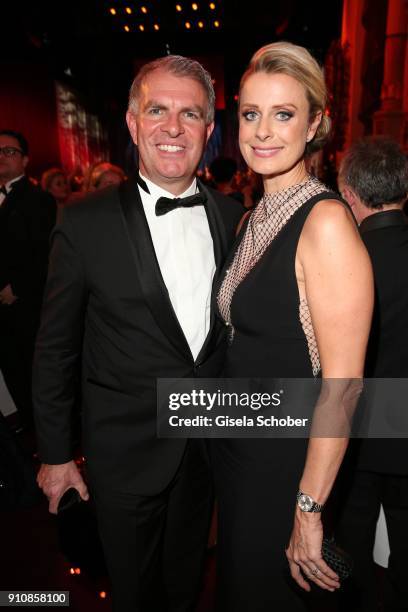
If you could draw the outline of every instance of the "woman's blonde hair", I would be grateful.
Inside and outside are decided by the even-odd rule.
[[[44,191],[48,191],[50,187],[53,180],[58,176],[62,176],[67,180],[66,173],[60,168],[54,167],[47,170],[42,174],[41,179],[41,186]]]
[[[331,126],[331,120],[325,113],[327,98],[327,89],[322,69],[317,62],[305,48],[285,41],[281,41],[263,46],[253,56],[247,69],[241,78],[240,91],[248,78],[253,74],[260,72],[264,72],[268,74],[277,73],[285,74],[294,78],[304,87],[310,110],[310,121],[314,118],[318,112],[322,111],[322,118],[313,139],[306,144],[305,153],[309,154],[323,147],[329,137]]]
[[[123,170],[119,167],[108,162],[97,162],[89,167],[85,175],[83,185],[83,191],[93,191],[98,189],[100,185],[102,179],[105,174],[109,172],[117,175],[122,182],[127,178]]]

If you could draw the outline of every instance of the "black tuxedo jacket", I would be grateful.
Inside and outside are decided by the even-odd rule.
[[[94,484],[142,494],[153,494],[163,490],[175,474],[186,444],[184,439],[170,440],[156,438],[156,379],[160,377],[211,377],[217,375],[222,365],[225,348],[225,329],[213,314],[207,340],[195,362],[176,316],[159,268],[136,182],[132,179],[119,187],[107,188],[65,209],[61,220],[53,233],[49,272],[34,365],[33,385],[39,448],[42,461],[51,465],[71,460],[70,417],[74,393],[76,363],[82,357],[83,433],[89,478]],[[217,272],[221,268],[242,211],[240,204],[200,184],[207,197],[206,210],[213,241]]]
[[[373,321],[368,345],[365,372],[366,377],[389,378],[408,378],[408,226],[406,218],[401,210],[390,210],[372,215],[364,220],[360,227],[362,238],[368,250],[372,262],[375,282],[375,301]],[[358,464],[360,469],[389,474],[408,475],[408,439],[373,439],[362,441],[359,449]]]
[[[56,215],[56,205],[53,197],[32,184],[25,176],[13,184],[12,188],[0,208],[0,289],[10,284],[14,293],[21,300],[27,300],[34,303],[40,301],[44,288],[47,272],[50,233],[55,225]]]

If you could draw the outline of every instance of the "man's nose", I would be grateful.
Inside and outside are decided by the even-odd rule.
[[[167,118],[166,122],[162,125],[162,130],[168,132],[171,137],[176,137],[184,132],[184,128],[181,119],[178,114],[174,113],[170,113]]]

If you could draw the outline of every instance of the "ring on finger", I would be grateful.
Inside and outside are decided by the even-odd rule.
[[[317,576],[320,572],[320,571],[317,567],[311,570],[311,574],[314,574],[312,575]]]

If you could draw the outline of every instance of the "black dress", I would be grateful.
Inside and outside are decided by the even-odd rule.
[[[225,612],[256,612],[305,611],[303,593],[290,576],[285,550],[289,540],[293,523],[296,495],[303,469],[308,441],[300,439],[219,439],[211,441],[212,455],[219,508],[219,531],[217,549],[217,590],[218,610]],[[304,224],[315,203],[323,199],[338,199],[337,195],[326,190],[321,185],[321,192],[307,199],[290,217],[264,251],[260,258],[234,290],[230,308],[230,322],[235,332],[227,354],[224,376],[229,378],[260,377],[268,378],[281,377],[307,378],[313,376],[311,353],[312,348],[306,337],[300,318],[300,302],[295,270],[295,260],[298,242]]]

